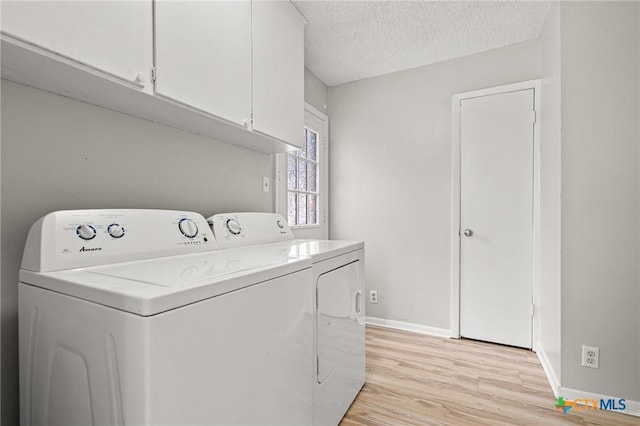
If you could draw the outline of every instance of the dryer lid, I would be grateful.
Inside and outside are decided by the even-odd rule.
[[[341,255],[358,250],[364,249],[364,242],[360,241],[336,240],[329,240],[297,239],[292,241],[290,251],[290,255],[300,257],[308,256],[313,259],[313,263],[317,263]]]

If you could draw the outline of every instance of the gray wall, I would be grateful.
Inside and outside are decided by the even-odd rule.
[[[541,37],[541,84],[540,127],[541,131],[540,156],[541,161],[540,180],[541,191],[540,206],[540,259],[539,284],[536,297],[537,305],[535,316],[538,340],[535,346],[539,353],[548,360],[549,373],[558,386],[561,376],[561,297],[561,269],[560,262],[561,240],[561,198],[560,194],[561,184],[561,75],[560,28],[560,3],[553,3],[543,29]]]
[[[640,227],[639,212],[639,89],[638,3],[590,2],[564,2],[561,9],[562,177],[562,386],[569,388],[583,390],[640,401],[640,383],[638,323],[640,281],[639,264]],[[580,366],[582,344],[600,347],[600,369],[588,369]]]
[[[273,211],[272,193],[262,193],[262,176],[273,176],[273,161],[271,156],[232,146],[135,118],[2,80],[1,106],[2,110],[1,195],[2,262],[1,293],[2,425],[14,425],[18,420],[17,290],[18,270],[27,233],[32,223],[48,212],[60,209],[103,208],[145,208],[193,210],[206,215],[226,211]]]
[[[0,196],[0,424],[2,424],[2,415],[5,410],[2,408],[4,404],[4,400],[2,398],[3,393],[2,390],[4,386],[2,382],[2,376],[5,374],[1,374],[2,370],[2,362],[3,354],[2,335],[3,337],[2,329],[2,325],[4,322],[3,310],[1,305],[2,301],[2,258],[1,253],[3,252],[1,248],[2,244],[2,230],[1,226],[2,208],[1,194]],[[1,144],[2,138],[0,134],[0,195],[1,193],[2,172],[1,161]],[[0,100],[0,130],[2,127],[1,102]],[[2,87],[0,83],[0,98],[1,100]]]
[[[452,136],[451,131],[452,94],[532,79],[539,78],[539,41],[535,40],[458,59],[329,88],[330,138],[330,206],[331,238],[364,239],[367,248],[366,279],[367,289],[379,291],[379,303],[365,306],[369,316],[446,329],[450,328]]]
[[[328,87],[314,74],[307,68],[305,68],[305,86],[304,91],[305,97],[305,101],[318,110],[326,114],[327,110]]]

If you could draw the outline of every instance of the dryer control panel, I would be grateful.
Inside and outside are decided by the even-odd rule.
[[[217,245],[207,222],[200,214],[191,212],[160,210],[103,209],[105,210],[74,210],[53,212],[40,219],[32,226],[27,239],[22,264],[23,269],[39,272],[69,269],[198,252],[218,249]]]
[[[227,248],[290,240],[294,239],[293,235],[286,221],[282,215],[271,213],[242,212],[240,213],[227,213],[214,215],[207,219],[212,228],[215,237],[220,248]]]

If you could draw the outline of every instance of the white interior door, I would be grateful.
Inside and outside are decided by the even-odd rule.
[[[461,202],[460,221],[460,335],[464,337],[528,348],[532,348],[533,227],[534,89],[528,89],[461,100],[460,111],[460,156],[461,160],[460,189]]]

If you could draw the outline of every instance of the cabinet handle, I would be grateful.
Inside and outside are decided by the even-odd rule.
[[[356,294],[355,303],[355,309],[357,314],[360,314],[361,312],[361,307],[362,291],[360,290],[358,290]]]

